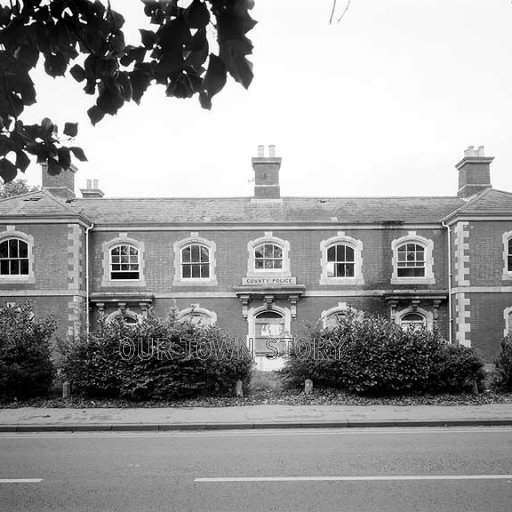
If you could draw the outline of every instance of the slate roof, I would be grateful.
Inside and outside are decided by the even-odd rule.
[[[512,215],[512,193],[489,188],[475,196],[456,211],[447,216],[452,218],[455,214],[472,216],[503,215]]]
[[[456,197],[320,198],[296,197],[285,197],[280,201],[256,201],[248,196],[244,198],[140,198],[136,199],[112,198],[98,198],[74,199],[69,202],[70,206],[82,212],[97,225],[114,225],[127,224],[132,225],[224,223],[242,224],[289,224],[342,223],[359,224],[392,223],[423,224],[440,223],[443,218],[466,203],[462,200]]]
[[[7,198],[0,200],[0,216],[10,217],[8,216],[37,217],[67,217],[79,215],[83,217],[83,215],[77,208],[73,207],[64,200],[43,189],[38,191],[31,192],[17,196]]]

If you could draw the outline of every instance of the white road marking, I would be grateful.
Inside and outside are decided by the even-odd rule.
[[[63,432],[53,433],[49,432],[31,433],[0,433],[0,440],[5,439],[61,439],[84,438],[143,438],[166,437],[225,437],[280,436],[356,435],[427,434],[435,435],[439,434],[484,433],[512,433],[512,427],[470,427],[463,429],[455,427],[434,427],[430,428],[420,427],[390,427],[388,428],[373,428],[316,429],[312,428],[302,429],[255,429],[207,431],[203,430],[193,431],[170,431],[136,432],[109,431],[101,432]]]
[[[42,479],[0,479],[0,484],[17,483],[38,483],[42,482]]]
[[[242,482],[273,482],[318,481],[396,481],[419,480],[508,480],[512,479],[512,475],[411,475],[397,475],[395,476],[313,476],[253,477],[229,477],[207,478],[195,478],[194,482],[209,483]]]

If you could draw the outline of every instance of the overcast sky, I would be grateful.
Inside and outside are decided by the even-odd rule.
[[[85,113],[93,101],[73,79],[54,79],[37,76],[39,103],[30,109],[28,120],[39,120],[46,115],[62,125],[64,121],[79,121],[79,134],[76,144],[84,147],[90,162],[78,166],[77,187],[84,188],[86,179],[96,177],[108,197],[223,196],[252,196],[251,156],[255,156],[258,144],[274,144],[283,160],[281,171],[281,194],[285,196],[330,196],[455,195],[457,188],[457,172],[454,167],[468,145],[485,145],[487,155],[496,157],[491,170],[493,187],[512,191],[512,5],[511,0],[353,0],[340,23],[328,24],[333,0],[257,0],[252,14],[259,24],[249,34],[254,44],[254,80],[248,91],[231,81],[213,101],[212,111],[202,110],[197,99],[181,100],[166,97],[160,85],[146,94],[140,106],[126,105],[115,118],[108,116],[93,129]],[[135,39],[138,27],[145,19],[140,0],[115,0],[112,6],[124,14]],[[34,166],[27,171],[27,179],[34,184],[40,183],[40,170]],[[345,9],[346,1],[338,0],[337,16]]]

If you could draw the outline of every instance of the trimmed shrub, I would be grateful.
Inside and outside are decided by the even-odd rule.
[[[50,339],[57,327],[55,319],[49,316],[43,319],[36,319],[33,314],[31,304],[27,303],[17,306],[7,306],[0,308],[0,399],[22,399],[37,396],[47,395],[50,390],[55,373],[51,358]]]
[[[222,395],[233,391],[236,380],[240,379],[247,385],[253,361],[244,344],[234,342],[217,327],[202,328],[187,322],[178,322],[174,314],[162,320],[151,313],[137,325],[128,325],[121,319],[110,323],[100,322],[99,330],[72,347],[64,356],[63,373],[72,384],[74,390],[89,397],[118,397],[136,400],[154,399],[159,400],[171,400],[206,395]]]
[[[498,389],[505,391],[512,391],[512,336],[508,335],[501,341],[501,351],[495,360],[496,367],[495,372],[495,384]]]
[[[474,349],[459,345],[442,345],[435,358],[435,361],[431,369],[430,380],[428,386],[428,391],[439,393],[448,393],[471,392],[476,384],[478,390],[482,391],[485,377],[484,364]]]
[[[350,313],[341,317],[334,328],[310,328],[308,335],[296,342],[281,374],[291,386],[301,386],[306,378],[311,378],[316,385],[341,389],[361,394],[386,395],[420,392],[463,391],[475,380],[481,383],[483,376],[482,364],[475,352],[463,347],[450,348],[436,331],[410,329],[405,331],[393,322],[381,317],[359,316]]]

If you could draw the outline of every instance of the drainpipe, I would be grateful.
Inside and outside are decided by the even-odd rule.
[[[448,299],[449,321],[449,343],[452,344],[452,327],[453,322],[452,313],[452,276],[451,253],[451,233],[450,226],[443,221],[442,226],[447,229],[447,236],[448,252],[447,250],[448,258]]]
[[[89,231],[94,227],[94,223],[90,223],[92,224],[86,228],[85,233],[85,280],[86,302],[86,334],[88,338],[90,331],[90,325],[89,302]]]

